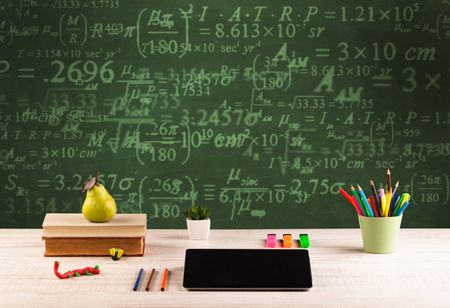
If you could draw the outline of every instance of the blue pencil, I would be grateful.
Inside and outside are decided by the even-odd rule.
[[[399,209],[398,209],[396,214],[393,215],[398,216],[402,215],[402,214],[406,208],[409,204],[409,201],[406,201],[403,206]]]
[[[374,217],[374,214],[372,210],[364,193],[362,189],[359,185],[357,185],[358,191],[361,197],[361,199],[366,208],[369,215],[369,217]]]
[[[393,195],[392,195],[389,211],[390,216],[394,216],[395,206],[397,201],[399,200],[400,196],[397,194]]]
[[[141,268],[137,277],[135,284],[133,288],[134,291],[137,291],[139,287],[140,282],[143,272],[143,268]]]
[[[391,200],[391,208],[394,209],[396,204],[400,197],[398,194],[397,194],[393,195],[393,196]]]
[[[397,200],[393,210],[394,216],[398,216],[396,214],[399,210],[401,206],[401,204],[403,201],[403,200],[406,196],[406,195],[404,192]]]

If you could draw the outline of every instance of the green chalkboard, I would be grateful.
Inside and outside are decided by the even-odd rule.
[[[356,227],[357,218],[353,210],[339,194],[339,187],[358,183],[369,192],[369,179],[373,178],[377,186],[384,183],[386,166],[391,168],[394,180],[400,180],[400,191],[412,193],[412,203],[403,220],[404,227],[449,227],[450,85],[450,5],[448,1],[137,1],[112,0],[3,0],[0,7],[0,227],[39,227],[46,212],[79,212],[84,198],[80,191],[83,180],[101,171],[101,180],[116,199],[119,211],[148,213],[149,228],[185,228],[183,212],[194,204],[211,207],[213,228],[269,228]]]

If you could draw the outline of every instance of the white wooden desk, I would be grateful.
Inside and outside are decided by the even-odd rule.
[[[212,230],[209,241],[192,241],[188,239],[186,230],[148,230],[146,242],[146,252],[144,257],[125,257],[119,261],[113,261],[107,257],[70,257],[60,258],[60,273],[71,269],[99,264],[102,272],[97,276],[58,280],[53,273],[53,257],[43,257],[42,231],[38,229],[0,229],[0,307],[7,307],[89,307],[93,306],[100,307],[211,307],[310,306],[375,307],[433,307],[437,306],[450,307],[450,229],[401,229],[398,248],[396,254],[384,255],[363,253],[359,229],[323,229],[301,230],[302,233],[308,233],[312,244],[310,251],[314,287],[308,292],[211,292],[187,291],[182,287],[184,252],[186,248],[262,248],[267,232],[277,233],[279,239],[283,233],[292,233],[296,238],[300,230]],[[166,293],[158,291],[163,267],[172,270]],[[153,266],[159,270],[150,293],[144,290],[149,271]],[[133,292],[132,287],[140,267],[147,271],[139,292]]]

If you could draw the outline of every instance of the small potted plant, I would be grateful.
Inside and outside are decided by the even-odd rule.
[[[191,239],[208,239],[210,230],[210,221],[209,217],[210,213],[209,209],[205,207],[194,206],[184,213],[186,217],[188,232]]]

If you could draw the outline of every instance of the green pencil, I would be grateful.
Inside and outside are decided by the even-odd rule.
[[[364,216],[369,216],[369,215],[365,206],[360,198],[360,197],[356,189],[352,186],[351,187],[351,191],[356,200],[363,212]]]
[[[369,217],[374,217],[374,214],[370,206],[366,196],[365,195],[364,191],[362,189],[359,185],[357,185],[358,193],[359,191],[361,201],[363,202],[365,206]]]

